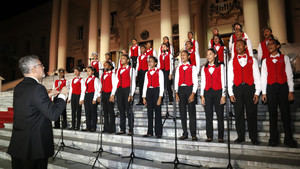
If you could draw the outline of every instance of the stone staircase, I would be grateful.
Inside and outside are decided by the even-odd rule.
[[[267,108],[264,104],[259,104],[258,113],[258,125],[260,145],[255,146],[250,143],[247,135],[247,142],[243,144],[234,144],[232,141],[237,137],[235,129],[235,122],[234,117],[231,126],[231,152],[232,158],[231,163],[234,168],[256,168],[293,169],[300,168],[300,148],[289,148],[283,145],[276,147],[270,147],[266,145],[269,138],[269,125]],[[175,144],[174,137],[174,123],[172,119],[167,119],[164,126],[162,139],[150,138],[145,138],[141,136],[147,132],[147,109],[143,106],[134,106],[135,125],[134,132],[135,156],[142,157],[155,161],[147,161],[135,159],[132,168],[142,169],[155,168],[169,169],[174,168],[171,164],[160,163],[163,161],[174,161],[174,148]],[[227,143],[217,143],[216,141],[209,143],[204,142],[206,138],[205,129],[205,115],[203,106],[197,104],[197,135],[200,140],[192,143],[191,139],[182,141],[178,141],[178,157],[181,162],[205,166],[202,168],[226,168],[228,162]],[[91,168],[96,155],[92,152],[99,149],[101,124],[98,122],[97,133],[68,130],[64,130],[64,140],[65,144],[80,148],[81,150],[73,150],[66,148],[58,154],[58,158],[54,161],[49,158],[49,168]],[[128,158],[119,157],[129,155],[131,151],[131,137],[126,135],[118,135],[103,133],[103,150],[110,152],[121,156],[112,155],[108,153],[103,153],[99,160],[103,165],[97,164],[96,166],[100,168],[127,168]],[[12,128],[12,124],[5,124],[5,128],[0,130],[0,168],[10,168],[10,157],[6,152],[9,142]],[[296,101],[291,106],[291,111],[293,122],[294,137],[300,144],[300,111],[299,106],[300,91],[296,90],[295,95]],[[0,111],[12,106],[13,92],[9,91],[0,93]],[[60,142],[61,129],[53,129],[55,144]],[[54,77],[48,77],[42,82],[47,88],[51,88]],[[178,129],[177,135],[181,136],[182,132],[180,119],[176,119]],[[68,122],[70,126],[71,116],[70,103],[67,106]],[[281,122],[280,121],[279,126],[281,142],[284,138]],[[217,125],[216,116],[214,116],[215,137],[217,137]],[[170,114],[173,115],[173,106],[169,104],[168,109]],[[227,139],[227,123],[225,119],[225,129],[224,138]],[[166,112],[166,103],[162,107],[163,116]],[[117,132],[119,128],[119,116],[116,119]],[[83,107],[82,118],[82,122],[86,120]],[[69,79],[73,76],[67,73],[66,78]],[[187,166],[180,166],[180,168],[195,168]],[[134,100],[138,101],[138,95],[136,95]],[[85,123],[82,123],[82,128],[85,128]],[[118,109],[114,110],[118,115]]]

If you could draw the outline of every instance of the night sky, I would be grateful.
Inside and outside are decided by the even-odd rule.
[[[31,9],[36,7],[51,0],[6,0],[1,3],[0,10],[0,21],[3,20],[9,19],[9,18]]]

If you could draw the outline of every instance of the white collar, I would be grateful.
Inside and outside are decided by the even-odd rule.
[[[280,54],[278,52],[276,55],[272,55],[271,53],[270,57],[275,58],[280,56]]]

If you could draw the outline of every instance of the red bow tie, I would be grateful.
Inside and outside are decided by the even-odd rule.
[[[150,71],[155,71],[155,68],[151,68],[153,69],[150,69]]]
[[[243,56],[238,56],[238,59],[245,58],[246,58],[246,55],[241,55]]]

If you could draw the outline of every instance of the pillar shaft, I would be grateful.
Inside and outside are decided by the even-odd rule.
[[[105,53],[109,52],[110,34],[110,9],[109,0],[102,0],[101,11],[101,29],[100,46],[100,59],[98,60],[104,61],[104,59]]]
[[[65,69],[66,67],[67,50],[67,46],[68,22],[68,4],[69,0],[62,0],[61,3],[60,18],[59,33],[58,50],[58,69],[61,68]]]
[[[87,59],[89,60],[88,58],[91,57],[92,52],[97,52],[97,38],[98,40],[97,32],[98,26],[97,28],[98,19],[97,15],[98,7],[98,0],[90,0],[90,8],[89,25],[89,31],[88,48],[88,56]]]
[[[168,36],[170,40],[171,43],[172,41],[172,33],[171,16],[171,5],[170,0],[161,0],[161,40],[164,36]]]
[[[57,51],[58,33],[58,26],[59,10],[60,0],[53,0],[52,5],[52,13],[51,24],[50,39],[49,56],[49,64],[48,73],[50,74],[54,72],[57,68]]]
[[[269,14],[270,26],[274,33],[275,37],[277,37],[280,42],[283,43],[287,43],[287,33],[285,15],[285,5],[284,0],[268,0],[269,12]]]
[[[245,31],[249,37],[251,41],[253,46],[257,46],[259,44],[260,40],[259,21],[258,3],[257,0],[244,0],[243,2],[244,20],[245,27]]]
[[[187,34],[190,30],[190,17],[189,4],[189,0],[178,0],[178,5],[179,25],[179,44],[180,50],[184,48],[184,45],[187,38]]]

